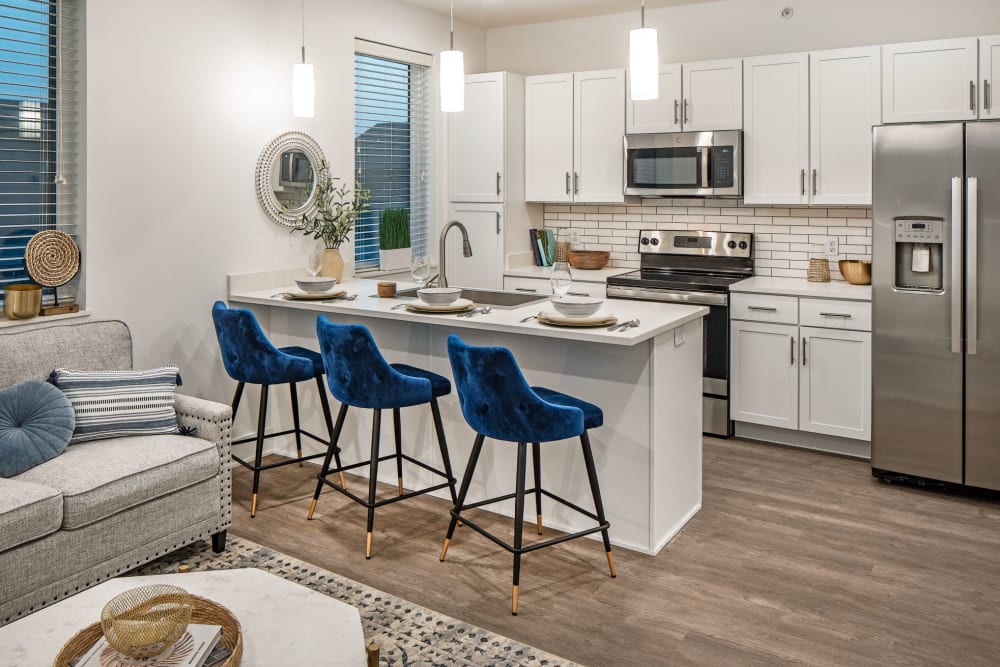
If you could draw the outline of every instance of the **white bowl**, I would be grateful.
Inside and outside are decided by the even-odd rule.
[[[434,288],[426,288],[418,290],[416,295],[425,303],[431,305],[449,305],[455,302],[461,296],[462,288],[442,287],[436,287]]]
[[[600,308],[604,301],[602,298],[592,297],[558,296],[552,298],[551,302],[556,311],[563,316],[577,318],[585,318],[594,315]]]
[[[310,293],[322,293],[333,289],[337,282],[335,278],[321,277],[308,277],[296,279],[296,283],[303,292]]]

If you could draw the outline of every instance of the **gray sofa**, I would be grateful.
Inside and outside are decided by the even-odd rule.
[[[211,537],[216,551],[223,550],[231,516],[231,484],[230,467],[231,407],[178,394],[175,406],[180,427],[191,435],[160,435],[109,439],[71,445],[63,454],[12,478],[0,478],[0,626],[38,609],[193,542]],[[29,379],[46,379],[56,367],[90,370],[123,370],[132,369],[132,340],[126,324],[115,321],[87,321],[76,324],[55,324],[18,333],[0,334],[0,388]]]

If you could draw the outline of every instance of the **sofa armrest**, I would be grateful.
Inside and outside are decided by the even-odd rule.
[[[219,455],[221,491],[220,504],[221,517],[220,530],[227,528],[231,517],[231,445],[232,413],[231,406],[186,395],[175,394],[175,409],[178,425],[181,431],[215,444]]]

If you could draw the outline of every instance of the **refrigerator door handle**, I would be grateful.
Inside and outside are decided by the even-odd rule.
[[[955,176],[952,180],[951,252],[951,352],[958,354],[962,353],[961,321],[962,309],[962,260],[962,179]]]
[[[968,291],[966,304],[967,312],[967,347],[969,356],[977,354],[978,331],[978,320],[977,315],[978,303],[978,177],[968,177],[967,182],[967,194],[968,198],[967,215],[967,230],[966,235],[967,241],[966,256],[968,281],[967,286]]]

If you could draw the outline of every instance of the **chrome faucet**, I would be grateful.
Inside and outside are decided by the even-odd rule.
[[[462,235],[463,257],[470,257],[473,255],[466,227],[460,222],[456,220],[451,220],[444,226],[439,239],[439,250],[438,254],[440,275],[437,285],[440,287],[448,287],[446,268],[446,241],[449,231],[454,227],[458,227]]]

